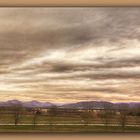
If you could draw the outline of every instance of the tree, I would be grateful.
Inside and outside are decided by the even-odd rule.
[[[138,113],[135,115],[140,116],[140,103],[137,107],[136,111],[137,110],[136,112]]]
[[[122,130],[124,133],[125,129],[126,123],[128,110],[129,108],[128,104],[123,103],[125,104],[121,104],[119,105],[120,113],[120,121]]]
[[[42,114],[40,113],[42,112],[38,109],[34,108],[33,111],[33,127],[35,128],[37,120],[38,115]]]
[[[54,119],[57,115],[58,114],[57,107],[58,106],[52,106],[49,110],[48,114],[49,114],[50,121],[50,125],[51,127],[54,123]]]
[[[12,106],[12,108],[14,116],[14,121],[15,127],[19,122],[20,118],[23,108],[21,104],[16,104]]]
[[[113,104],[108,102],[104,102],[103,105],[104,110],[102,111],[104,111],[104,115],[103,115],[105,122],[105,126],[107,130],[108,128],[108,127],[110,120],[112,116],[113,110],[112,112],[113,106]]]
[[[52,116],[50,117],[55,117],[57,114],[57,106],[52,106],[49,111],[50,115]]]
[[[94,111],[93,113],[92,109],[93,111],[93,103],[92,102],[88,102],[84,105],[85,109],[82,113],[81,111],[81,117],[85,125],[85,126],[89,126],[88,125],[90,122],[91,118],[93,118]]]
[[[92,118],[92,113],[88,110],[83,111],[85,112],[81,112],[81,117],[83,121],[85,126],[88,126],[89,123],[91,118]]]

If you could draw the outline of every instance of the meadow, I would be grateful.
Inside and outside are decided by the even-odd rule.
[[[129,113],[118,114],[118,112],[113,111],[109,111],[99,110],[96,114],[94,110],[90,111],[85,110],[81,112],[80,111],[74,112],[70,111],[67,111],[67,114],[63,109],[63,112],[58,111],[60,109],[54,110],[55,109],[51,110],[51,108],[47,113],[41,112],[41,110],[30,111],[24,110],[14,110],[11,112],[1,110],[0,115],[0,132],[46,132],[50,133],[55,132],[61,132],[76,133],[74,132],[83,133],[104,132],[140,132],[140,116],[136,115],[128,114]]]

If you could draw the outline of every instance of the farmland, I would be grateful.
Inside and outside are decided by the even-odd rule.
[[[41,111],[45,109],[37,108],[32,108],[28,109],[24,108],[19,108],[15,107],[13,108],[1,108],[0,113],[0,132],[53,132],[73,132],[71,133],[77,132],[82,133],[86,132],[90,133],[95,132],[140,132],[140,118],[139,114],[133,114],[129,111],[122,111],[124,112],[117,110],[85,110],[67,109],[51,108],[47,109],[46,108],[47,112]]]

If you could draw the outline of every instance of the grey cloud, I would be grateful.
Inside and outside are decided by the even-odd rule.
[[[116,60],[112,60],[108,62],[104,62],[99,64],[91,64],[93,63],[89,64],[70,64],[66,63],[68,64],[62,63],[52,64],[51,66],[52,68],[48,71],[53,72],[65,72],[80,71],[78,72],[83,71],[89,70],[92,71],[96,71],[98,72],[100,70],[104,70],[109,69],[107,70],[114,68],[115,71],[115,68],[127,68],[131,67],[132,68],[138,66],[140,66],[140,58],[131,58],[129,59],[124,59]],[[42,64],[42,68],[45,69],[45,65],[44,68]],[[98,62],[98,59],[97,60]]]
[[[94,93],[95,92],[100,92],[100,94],[105,94],[105,93],[109,94],[112,93],[110,94],[117,93],[122,93],[124,92],[120,89],[113,89],[110,87],[106,88],[104,87],[100,87],[96,88],[98,87],[88,88],[85,87],[81,88],[83,87],[78,88],[74,87],[75,88],[70,88],[56,87],[56,90],[54,87],[54,91],[57,90],[55,91],[61,90],[63,92],[67,92],[65,91],[70,92],[77,91],[81,93],[86,92]]]
[[[14,8],[10,9],[8,8],[0,9],[0,59],[0,91],[4,92],[7,84],[16,86],[21,88],[30,89],[32,94],[32,98],[40,99],[45,98],[49,100],[59,99],[80,100],[104,100],[104,94],[111,95],[110,97],[105,97],[106,100],[130,100],[131,96],[135,94],[138,98],[138,87],[134,87],[134,85],[130,83],[128,90],[122,82],[118,88],[112,88],[109,83],[107,88],[105,81],[100,89],[95,83],[95,88],[90,87],[85,88],[85,86],[79,89],[72,86],[75,84],[76,87],[76,79],[77,80],[86,82],[87,79],[96,83],[96,80],[102,81],[109,80],[109,81],[116,80],[118,81],[125,80],[129,82],[129,79],[139,81],[140,77],[140,73],[132,70],[128,71],[121,71],[121,68],[132,68],[140,66],[140,59],[134,45],[134,54],[137,53],[137,56],[126,58],[121,54],[117,58],[109,56],[112,52],[122,51],[125,44],[125,49],[130,48],[124,40],[130,41],[135,40],[140,41],[140,19],[138,18],[140,14],[140,8],[110,8],[105,8],[28,8]],[[102,55],[96,58],[84,58],[87,60],[83,63],[78,62],[74,63],[65,61],[66,57],[59,61],[54,60],[48,61],[48,60],[30,65],[20,67],[21,62],[25,63],[35,58],[39,59],[38,55],[44,52],[62,49],[72,52],[77,52],[83,49],[89,47],[95,50],[100,47],[103,46],[109,49],[106,56]],[[116,93],[127,94],[129,98],[112,96]],[[39,74],[57,74],[57,76],[43,77],[39,76]],[[70,83],[66,87],[65,82],[73,80],[74,83]],[[56,85],[61,81],[63,81],[62,85]],[[30,93],[25,93],[21,96],[25,96]],[[10,66],[16,66],[11,70]],[[139,82],[135,84],[139,87]],[[75,90],[77,93],[72,94]],[[56,93],[57,88],[59,93]],[[96,94],[98,91],[99,95]],[[116,46],[115,48],[111,46]],[[100,63],[93,63],[98,62]]]

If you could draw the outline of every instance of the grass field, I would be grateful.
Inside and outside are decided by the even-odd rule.
[[[78,123],[83,123],[85,122],[83,121],[87,119],[84,119],[79,116],[69,116],[65,117],[59,116],[54,117],[46,115],[37,115],[36,120],[36,124],[50,124],[48,123],[54,124],[63,123],[61,124],[73,123],[77,124]],[[0,124],[3,124],[14,123],[14,114],[1,114],[0,117]],[[20,115],[19,118],[18,123],[23,124],[32,124],[33,122],[33,117],[35,116],[31,115]],[[140,125],[140,118],[137,116],[127,116],[127,117],[126,121],[129,126],[129,124],[138,125],[136,124]],[[99,123],[103,124],[105,123],[105,119],[103,118],[95,117],[91,117],[93,118],[89,118],[88,121],[89,124],[94,123]],[[120,122],[120,118],[116,116],[117,117],[109,118],[109,120],[108,124],[119,124]]]
[[[47,124],[47,126],[43,125],[42,127],[42,125],[38,125],[34,127],[33,125],[27,126],[29,125],[20,125],[16,126],[8,125],[3,125],[1,126],[0,127],[0,132],[47,132],[51,133],[58,132],[64,133],[63,132],[79,133],[83,133],[87,132],[85,133],[98,132],[122,132],[122,130],[120,126],[109,126],[106,130],[106,127],[104,126],[82,126],[70,125],[72,126],[66,125],[60,125],[62,126],[52,125],[48,126]],[[140,127],[133,127],[128,126],[126,127],[124,132],[140,132]]]
[[[18,122],[16,125],[14,124],[15,118],[14,114],[1,114],[0,117],[0,132],[50,132],[48,133],[55,132],[63,132],[82,133],[86,132],[90,133],[95,132],[140,132],[140,118],[137,116],[127,116],[125,124],[125,126],[122,130],[122,125],[120,122],[120,118],[116,116],[112,117],[114,118],[109,118],[107,122],[106,122],[105,118],[95,117],[90,118],[87,120],[86,118],[85,120],[79,116],[66,116],[68,117],[56,116],[55,117],[44,115],[37,115],[35,121],[34,120],[34,115],[29,115],[25,114],[19,115]]]

